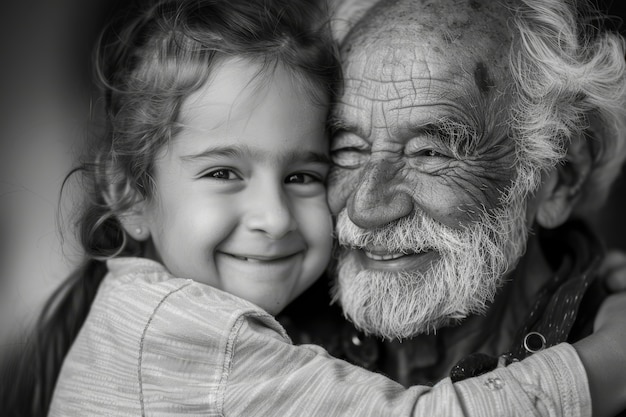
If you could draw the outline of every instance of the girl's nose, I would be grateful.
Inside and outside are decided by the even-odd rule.
[[[245,222],[248,229],[264,233],[269,237],[273,239],[280,239],[297,228],[297,224],[292,212],[288,199],[281,187],[259,187],[251,192],[249,204]]]

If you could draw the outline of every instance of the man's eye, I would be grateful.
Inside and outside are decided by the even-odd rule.
[[[314,175],[305,173],[296,173],[288,175],[285,179],[285,184],[304,184],[317,183],[322,182],[322,179]]]
[[[343,168],[351,169],[358,168],[366,162],[368,158],[368,151],[354,147],[347,147],[345,148],[341,148],[331,151],[331,159],[334,165]]]
[[[443,154],[432,149],[428,149],[423,152],[424,156],[433,157],[447,157],[447,156]]]
[[[206,172],[202,177],[223,180],[237,180],[242,178],[230,169],[222,168]]]
[[[449,158],[449,156],[443,153],[433,149],[425,149],[415,152],[413,152],[408,156],[413,157],[420,157],[441,158]]]

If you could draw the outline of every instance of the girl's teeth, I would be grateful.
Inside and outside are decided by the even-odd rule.
[[[236,259],[248,262],[255,263],[261,263],[262,261],[258,259],[254,258],[250,258],[241,256],[231,255],[232,256]]]

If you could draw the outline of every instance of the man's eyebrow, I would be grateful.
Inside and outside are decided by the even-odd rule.
[[[356,132],[357,128],[347,123],[342,119],[332,115],[328,117],[326,124],[328,130],[332,134],[333,134],[339,131]]]
[[[197,153],[184,155],[179,158],[186,162],[191,162],[205,159],[218,158],[246,158],[273,159],[277,162],[284,163],[291,163],[295,162],[304,163],[313,163],[330,164],[330,158],[326,153],[300,150],[296,150],[284,152],[267,149],[255,148],[245,145],[231,145],[227,146],[210,146]]]
[[[451,150],[458,153],[463,156],[471,155],[479,144],[482,135],[472,124],[453,118],[447,117],[443,117],[433,121],[411,127],[410,130],[413,134],[419,135],[424,134],[434,135],[441,139]]]

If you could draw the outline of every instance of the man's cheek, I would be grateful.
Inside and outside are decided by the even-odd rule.
[[[354,191],[359,181],[360,169],[343,169],[335,167],[330,171],[327,182],[328,196],[328,203],[332,214],[335,215],[339,213],[342,209],[346,207],[347,200]]]
[[[503,169],[498,165],[483,161],[470,162],[466,161],[447,172],[438,179],[441,183],[439,187],[432,185],[432,189],[437,191],[437,195],[426,197],[426,201],[449,200],[439,205],[442,210],[446,206],[454,212],[448,214],[467,222],[472,222],[480,219],[486,213],[492,213],[494,209],[500,208],[507,191],[513,183],[515,171],[508,164],[507,169]]]

